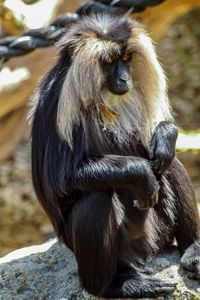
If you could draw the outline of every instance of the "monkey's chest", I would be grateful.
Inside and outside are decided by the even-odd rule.
[[[125,156],[131,156],[142,157],[148,159],[149,155],[148,156],[148,151],[141,141],[137,139],[134,135],[132,136],[127,140],[123,142],[118,141],[114,135],[114,134],[109,133],[111,134],[106,133],[102,136],[100,137],[93,131],[88,139],[88,145],[87,149],[89,153],[94,155],[100,155],[99,156],[107,154]]]
[[[109,129],[102,123],[100,121],[90,114],[88,114],[86,122],[85,140],[86,142],[86,151],[88,151],[88,154],[101,155],[108,154],[125,155],[123,156],[129,155],[141,157],[147,157],[147,152],[144,145],[148,144],[142,137],[141,132],[138,132],[138,130],[134,129],[134,125],[129,122],[130,126],[129,130],[126,130],[119,124]]]

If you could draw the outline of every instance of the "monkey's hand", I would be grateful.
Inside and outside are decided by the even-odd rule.
[[[138,184],[134,185],[134,192],[135,198],[133,201],[133,206],[136,208],[140,210],[144,210],[148,209],[152,207],[158,202],[159,192],[159,185],[149,163],[147,162],[146,164],[145,171],[138,181]]]
[[[165,121],[163,121],[159,123],[155,129],[150,145],[150,158],[152,162],[152,168],[155,173],[161,174],[165,172],[169,167],[175,156],[175,149],[176,141],[178,136],[178,132],[177,129],[173,123]]]

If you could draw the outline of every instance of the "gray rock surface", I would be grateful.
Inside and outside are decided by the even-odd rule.
[[[77,266],[73,254],[55,239],[51,241],[39,246],[28,247],[15,251],[0,259],[0,300],[72,300],[96,299],[81,288],[77,273]],[[147,262],[148,265],[153,267],[157,277],[170,278],[178,282],[177,289],[173,295],[159,298],[169,300],[173,299],[180,300],[189,299],[200,300],[200,283],[187,278],[188,273],[179,267],[179,254],[175,247],[152,259]]]

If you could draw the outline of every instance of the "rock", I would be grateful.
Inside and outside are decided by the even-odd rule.
[[[55,239],[40,246],[27,247],[13,252],[0,260],[0,299],[3,300],[24,300],[30,299],[33,300],[39,299],[46,300],[44,299],[52,300],[93,299],[89,296],[85,296],[87,293],[82,290],[80,286],[77,274],[77,266],[73,254]]]
[[[39,300],[69,300],[98,299],[93,296],[89,295],[86,291],[82,289],[79,280],[77,273],[77,267],[75,259],[71,251],[55,239],[42,245],[29,247],[17,250],[0,259],[0,300]],[[200,283],[187,278],[188,273],[179,267],[179,254],[176,248],[173,247],[152,259],[147,261],[147,265],[154,268],[156,276],[160,278],[170,278],[178,283],[177,288],[173,295],[168,296],[164,298],[160,297],[159,299],[163,299],[170,300],[174,299],[179,300],[200,300]]]

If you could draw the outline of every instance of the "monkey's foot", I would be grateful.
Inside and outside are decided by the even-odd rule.
[[[152,297],[154,298],[160,296],[164,296],[171,293],[175,291],[176,285],[176,283],[175,283],[170,280],[161,280],[157,278],[143,275],[140,274],[136,276],[138,277],[130,278],[125,278],[124,274],[122,277],[116,279],[113,283],[109,290],[104,296],[110,298],[131,298]]]
[[[188,248],[186,250],[184,254],[181,259],[181,266],[187,270],[191,272],[192,272],[188,277],[193,279],[200,280],[200,241],[196,241]]]

